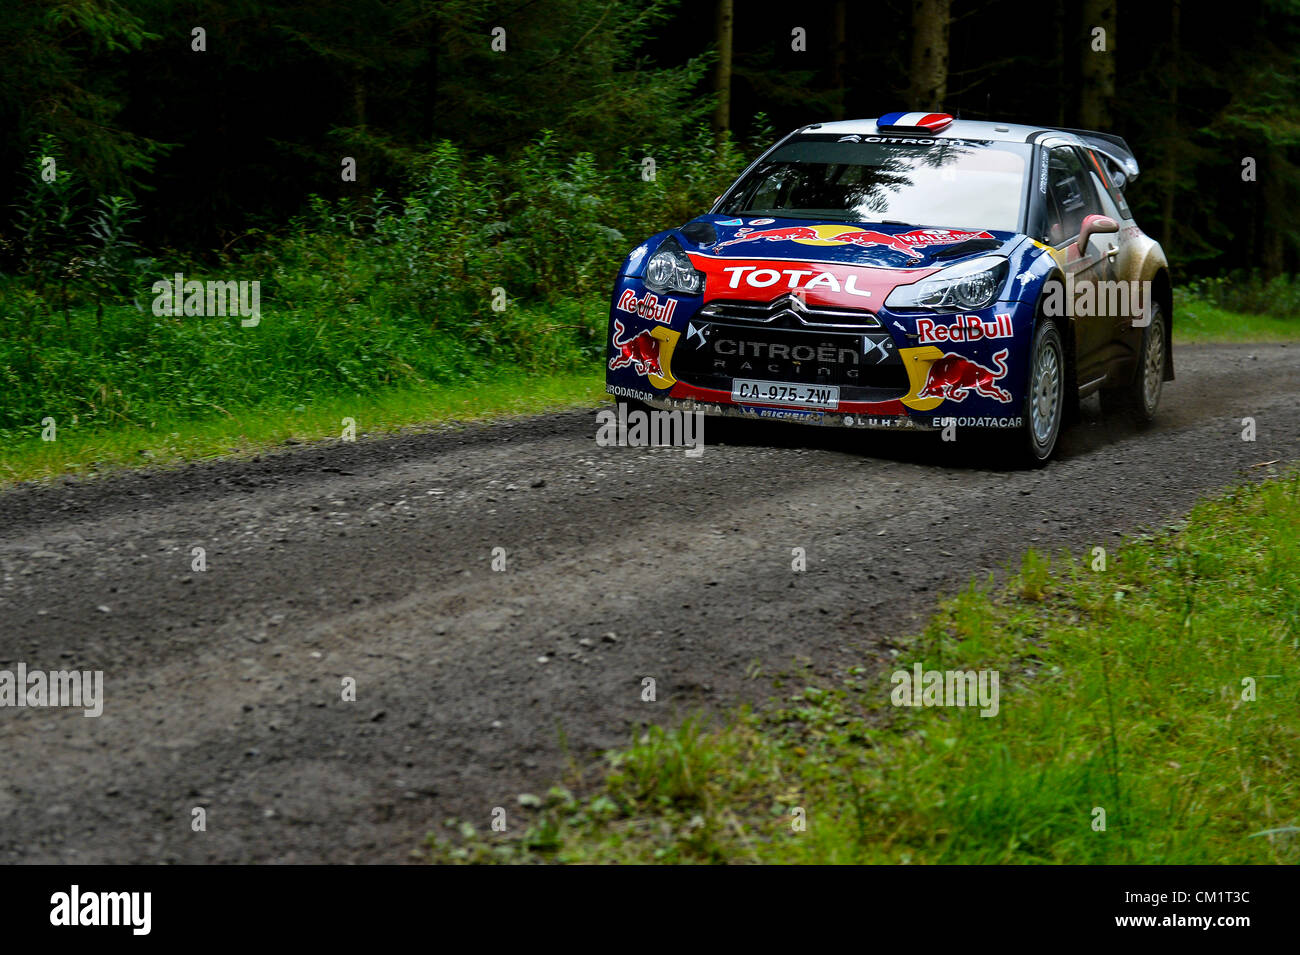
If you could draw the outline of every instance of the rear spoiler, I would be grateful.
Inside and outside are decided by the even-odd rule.
[[[1056,130],[1077,136],[1089,146],[1115,164],[1131,181],[1139,175],[1139,167],[1131,149],[1122,137],[1094,131],[1068,128],[1056,128]]]

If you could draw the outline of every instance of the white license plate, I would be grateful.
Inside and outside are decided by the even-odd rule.
[[[748,403],[777,404],[826,409],[837,409],[839,402],[839,386],[813,385],[742,379],[734,379],[732,385],[732,401]]]

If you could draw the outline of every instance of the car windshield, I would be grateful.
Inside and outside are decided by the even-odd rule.
[[[747,174],[728,193],[720,210],[727,215],[765,214],[775,216],[967,229],[1018,231],[1025,194],[1025,173],[1032,153],[1029,144],[949,139],[902,139],[892,141],[887,137],[849,137],[821,135],[801,138],[781,146]]]

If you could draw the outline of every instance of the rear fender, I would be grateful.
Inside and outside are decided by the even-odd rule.
[[[1116,280],[1142,282],[1144,288],[1149,288],[1152,296],[1161,305],[1166,336],[1164,380],[1174,380],[1172,336],[1173,302],[1169,264],[1160,244],[1134,225],[1127,227],[1123,251],[1116,261]]]

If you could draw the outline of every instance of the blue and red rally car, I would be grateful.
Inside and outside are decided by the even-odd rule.
[[[1170,279],[1161,246],[1137,227],[1122,190],[1139,168],[1123,139],[1101,133],[956,120],[944,114],[894,113],[872,120],[814,124],[792,132],[752,163],[706,215],[646,240],[626,258],[614,291],[609,328],[606,390],[617,398],[662,408],[860,428],[1001,430],[1031,464],[1050,458],[1063,422],[1081,398],[1094,392],[1146,423],[1156,411],[1163,381],[1172,379]]]

